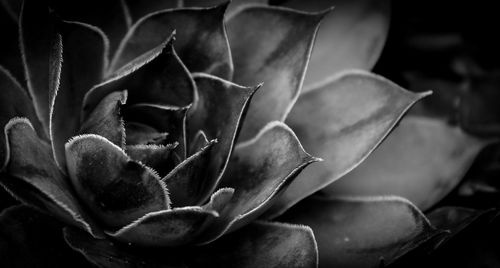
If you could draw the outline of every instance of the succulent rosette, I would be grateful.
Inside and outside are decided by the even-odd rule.
[[[5,131],[0,140],[1,185],[17,199],[64,222],[64,239],[69,247],[83,254],[90,263],[102,267],[311,267],[335,264],[358,266],[377,266],[383,258],[387,264],[405,253],[442,234],[411,201],[397,197],[340,197],[344,195],[387,195],[395,192],[365,192],[363,185],[352,184],[328,187],[329,198],[314,197],[295,204],[342,177],[362,162],[382,141],[410,107],[428,93],[411,93],[382,77],[361,70],[345,71],[350,68],[370,69],[380,53],[387,30],[388,3],[377,4],[366,20],[352,28],[365,42],[352,47],[345,44],[335,54],[328,49],[331,38],[342,38],[343,31],[337,31],[329,16],[323,30],[334,33],[319,35],[318,54],[311,53],[320,23],[330,11],[309,12],[267,5],[240,5],[242,1],[210,7],[189,7],[191,1],[154,1],[148,5],[139,2],[111,1],[89,19],[80,5],[54,1],[52,9],[41,1],[25,0],[19,11],[19,40],[25,83],[21,83],[5,68],[0,68],[0,123]],[[46,216],[22,205],[3,212],[2,228],[9,230],[8,219],[31,227],[37,221],[50,221]],[[449,191],[449,187],[433,196],[433,204]],[[350,17],[341,13],[332,20],[349,21]],[[480,143],[466,157],[471,160],[480,148]],[[346,4],[347,15],[357,14],[357,10]]]

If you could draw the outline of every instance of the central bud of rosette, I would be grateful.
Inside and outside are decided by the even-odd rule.
[[[218,217],[224,200],[228,201],[234,192],[233,188],[225,188],[213,195],[227,165],[243,117],[252,96],[259,87],[243,87],[209,74],[199,73],[190,74],[174,52],[172,35],[166,42],[116,70],[107,81],[92,88],[85,96],[80,134],[66,143],[65,152],[68,172],[76,193],[95,218],[109,230],[108,234],[125,241],[149,244],[147,236],[133,229],[138,229],[155,236],[163,232],[150,226],[166,229],[171,228],[187,231],[186,220],[176,221],[171,217],[186,208],[183,214],[191,220],[191,226],[197,233],[203,229],[199,226],[208,225],[207,219]],[[167,246],[191,242],[183,237],[179,241],[169,239]],[[147,56],[152,60],[143,60]],[[158,243],[165,245],[165,241]]]

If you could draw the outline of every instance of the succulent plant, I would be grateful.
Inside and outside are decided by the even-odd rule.
[[[0,68],[0,124],[5,130],[0,139],[1,186],[27,206],[15,206],[4,211],[0,222],[1,234],[14,237],[12,244],[0,243],[3,263],[55,266],[77,257],[60,256],[69,248],[81,253],[88,262],[79,259],[69,263],[105,267],[310,267],[334,265],[368,267],[391,263],[406,253],[427,243],[440,243],[445,235],[442,229],[434,227],[422,212],[448,193],[455,181],[425,200],[433,185],[415,189],[389,183],[367,187],[357,178],[332,183],[355,168],[371,154],[415,102],[429,94],[407,91],[381,76],[352,68],[371,69],[381,50],[387,30],[388,2],[353,1],[344,3],[346,14],[329,15],[330,8],[320,12],[309,12],[268,5],[241,5],[244,1],[207,7],[180,7],[197,4],[192,1],[154,1],[148,5],[137,1],[110,1],[96,16],[84,17],[88,9],[62,1],[53,1],[51,8],[42,1],[25,0],[19,11],[19,37],[25,83],[18,83],[19,72]],[[329,20],[345,20],[341,27],[359,29],[351,38],[366,38],[356,47],[348,46],[330,53],[332,37],[341,38],[346,31]],[[484,143],[455,132],[459,144],[470,141],[473,145],[450,161],[470,163]],[[55,260],[38,259],[22,260],[26,250],[54,242]],[[360,25],[350,22],[358,7],[374,11]],[[43,233],[30,232],[36,225],[56,234],[64,227],[64,243]],[[319,32],[318,53],[312,52],[319,26],[325,15],[327,22]],[[438,215],[444,229],[453,223],[443,220],[452,210],[443,210]],[[452,166],[454,173],[448,177],[459,178],[467,166]],[[367,175],[359,168],[347,176],[370,177],[371,166]],[[16,19],[15,2],[6,4]],[[110,12],[124,16],[121,21],[106,15]],[[322,189],[330,196],[309,196]],[[445,152],[453,151],[453,139]],[[300,1],[291,1],[290,6],[300,5]],[[425,174],[433,183],[436,176]],[[415,124],[434,124],[415,120]],[[413,124],[409,131],[419,131]]]

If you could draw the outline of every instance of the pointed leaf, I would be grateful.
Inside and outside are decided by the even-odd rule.
[[[211,8],[196,8],[174,9],[159,11],[148,15],[142,18],[133,25],[125,37],[122,41],[118,50],[114,57],[110,67],[110,71],[114,71],[133,59],[162,43],[172,31],[176,30],[176,49],[182,62],[186,65],[190,72],[204,72],[218,76],[227,79],[231,79],[232,75],[232,63],[226,34],[223,23],[223,18],[227,3],[219,6]]]
[[[89,263],[82,257],[68,247],[64,241],[62,235],[62,225],[53,218],[34,209],[26,206],[19,205],[4,210],[0,215],[0,262],[3,267],[70,267],[81,268],[88,267]]]
[[[211,232],[211,237],[204,236],[205,242],[215,239],[227,231],[235,230],[259,217],[272,202],[277,195],[286,188],[303,169],[310,164],[319,160],[306,153],[294,134],[285,124],[276,121],[269,124],[253,139],[238,145],[235,150],[229,163],[228,168],[221,182],[220,187],[230,187],[235,189],[234,195],[221,213],[220,217]]]
[[[142,123],[152,127],[159,131],[168,133],[168,137],[167,142],[172,143],[178,143],[178,145],[175,149],[178,155],[185,159],[186,157],[186,118],[188,110],[191,106],[183,107],[179,107],[160,105],[139,103],[128,107],[124,112],[124,116],[127,121],[130,121]]]
[[[190,267],[238,267],[242,268],[251,267],[267,267],[284,268],[299,267],[303,268],[310,267],[317,267],[318,258],[317,247],[313,232],[309,227],[305,226],[280,223],[256,222],[243,228],[232,234],[223,237],[215,242],[201,248],[193,255],[197,256],[187,260]]]
[[[218,216],[217,212],[205,209],[201,207],[184,207],[150,213],[128,225],[116,232],[107,234],[120,241],[131,243],[142,246],[178,246],[188,244],[194,240],[203,230],[204,223]]]
[[[410,200],[422,210],[427,209],[439,201],[455,187],[463,177],[479,152],[487,143],[466,134],[458,128],[450,126],[438,120],[416,117],[406,117],[388,138],[363,163],[341,179],[325,189],[328,194],[335,195],[341,194],[358,195],[384,195],[388,194],[402,196]]]
[[[320,266],[325,267],[378,267],[381,263],[386,264],[391,263],[400,256],[421,244],[433,236],[438,235],[440,232],[434,228],[420,211],[408,201],[402,198],[392,197],[345,198],[333,199],[324,199],[315,197],[304,200],[285,213],[280,219],[292,223],[309,225],[313,230],[317,239],[319,251]]]
[[[254,136],[264,126],[271,121],[284,119],[297,99],[301,88],[318,25],[325,13],[309,14],[274,7],[250,6],[239,11],[227,22],[229,39],[234,60],[234,67],[235,71],[233,81],[238,84],[245,85],[253,85],[264,82],[263,88],[256,94],[250,106],[247,118],[243,125],[240,139],[244,141]]]
[[[64,228],[64,238],[69,246],[83,255],[90,262],[100,267],[107,268],[187,268],[179,262],[179,253],[171,249],[167,251],[162,250],[161,254],[147,254],[151,252],[151,249],[142,250],[136,247],[132,247],[114,242],[107,239],[96,239],[74,228]]]
[[[64,46],[62,57],[63,65],[58,83],[58,88],[52,101],[53,105],[50,116],[50,134],[55,158],[60,167],[64,167],[65,162],[64,149],[64,143],[78,132],[80,124],[80,115],[85,93],[93,86],[101,82],[104,71],[107,65],[108,41],[104,33],[96,27],[77,22],[63,22],[58,25],[62,36],[62,45]]]
[[[199,200],[212,193],[207,193],[207,184],[212,182],[213,178],[209,175],[208,171],[211,154],[216,144],[215,139],[206,144],[197,152],[179,164],[167,175],[162,179],[168,186],[170,192],[170,196],[174,206],[179,207],[192,205],[203,202]]]
[[[368,156],[378,145],[390,131],[412,104],[429,93],[412,93],[381,77],[362,71],[352,71],[333,76],[331,80],[320,87],[301,96],[291,113],[287,122],[297,135],[306,150],[315,155],[324,159],[325,161],[316,165],[315,168],[307,169],[294,181],[269,213],[270,216],[279,214],[300,200],[336,180],[354,168]]]
[[[170,144],[165,146],[163,145],[134,145],[126,147],[126,152],[133,160],[138,161],[153,169],[161,176],[166,175],[173,167],[171,158],[171,154],[177,145],[178,144]]]
[[[92,88],[86,95],[84,103],[84,119],[95,108],[102,98],[114,91],[128,90],[129,95],[128,104],[145,103],[167,105],[184,106],[188,105],[193,101],[194,87],[194,83],[188,71],[176,55],[173,49],[173,34],[166,41],[136,58],[118,71],[106,81]]]
[[[401,258],[390,267],[445,267],[445,266],[473,268],[478,267],[497,267],[500,263],[500,259],[498,255],[498,241],[500,234],[498,227],[499,222],[498,211],[493,209],[482,211],[476,211],[469,209],[457,207],[442,207],[428,214],[432,223],[447,230],[446,236],[437,240],[422,246]]]
[[[27,117],[32,122],[33,122],[39,135],[44,138],[45,131],[42,129],[32,105],[29,97],[25,91],[21,86],[9,72],[0,65],[0,126],[2,130],[9,120],[15,117]],[[7,165],[8,153],[5,135],[0,135],[0,171]]]
[[[187,124],[188,140],[188,146],[199,130],[203,130],[209,139],[217,139],[218,143],[214,145],[209,156],[209,165],[206,176],[199,202],[204,202],[215,189],[225,169],[240,127],[240,123],[243,118],[251,98],[259,86],[253,88],[243,87],[213,76],[199,73],[193,75],[197,86],[198,98],[194,103],[188,114]]]
[[[74,138],[66,144],[66,155],[68,166],[68,171],[73,185],[80,199],[92,210],[93,214],[110,227],[120,227],[129,223],[150,212],[163,210],[169,208],[169,200],[164,183],[160,182],[157,174],[141,164],[130,159],[120,148],[101,136],[87,134]]]
[[[81,126],[79,132],[81,134],[96,134],[104,137],[116,145],[122,148],[125,146],[125,138],[126,140],[124,123],[120,113],[121,106],[126,103],[127,95],[127,91],[122,91],[120,92],[115,92],[111,93],[102,100],[86,120]]]
[[[56,33],[56,24],[52,14],[49,14],[49,8],[45,5],[43,1],[33,0],[25,0],[23,4],[19,21],[19,28],[20,46],[25,72],[28,90],[34,103],[36,113],[45,129],[45,133],[49,136],[49,120],[54,100],[59,84],[59,78],[61,69],[62,51],[61,36]]]
[[[0,183],[15,197],[26,204],[31,205],[53,214],[68,223],[83,229],[95,236],[102,236],[102,232],[85,212],[74,195],[73,191],[66,178],[59,170],[51,157],[51,153],[50,146],[44,141],[39,139],[30,123],[27,119],[19,118],[15,118],[8,123],[5,128],[6,141],[8,140],[9,158],[8,165],[6,169],[7,176],[2,176]]]
[[[315,84],[326,79],[331,75],[344,70],[355,69],[371,70],[377,61],[385,44],[389,28],[390,18],[390,1],[366,0],[336,0],[304,1],[293,0],[285,2],[285,6],[311,12],[321,11],[334,6],[333,12],[325,17],[321,24],[317,37],[304,83],[304,93],[313,88]]]

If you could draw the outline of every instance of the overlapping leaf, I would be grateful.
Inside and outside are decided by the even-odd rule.
[[[401,123],[381,145],[363,163],[348,174],[323,190],[330,195],[346,194],[351,195],[396,195],[406,197],[421,209],[426,210],[439,201],[459,183],[471,165],[474,159],[487,142],[468,135],[458,128],[450,126],[440,120],[417,117],[406,117]]]
[[[267,214],[267,216],[276,216],[303,198],[333,182],[351,170],[367,157],[378,145],[396,124],[404,113],[415,102],[430,93],[412,93],[403,89],[382,77],[361,71],[350,71],[333,76],[331,80],[314,90],[302,95],[286,121],[296,133],[303,144],[305,149],[316,156],[323,158],[325,161],[316,165],[314,169],[307,169],[293,182]]]

